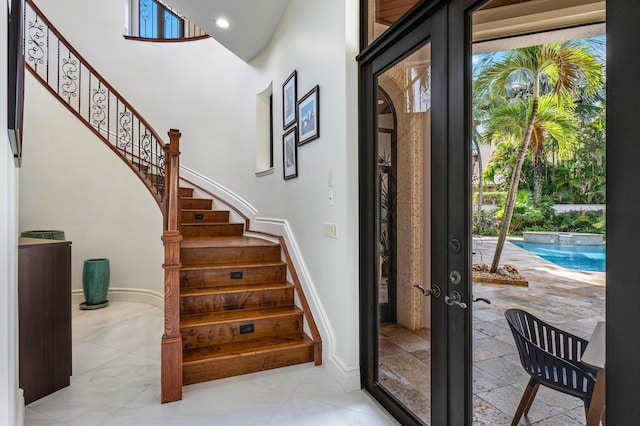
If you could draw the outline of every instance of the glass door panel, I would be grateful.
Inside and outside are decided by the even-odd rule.
[[[431,402],[430,398],[431,388],[430,372],[431,362],[430,298],[420,290],[429,288],[430,276],[430,166],[431,66],[430,43],[427,43],[407,57],[393,65],[377,77],[378,107],[378,121],[377,144],[378,160],[377,199],[379,255],[378,287],[379,291],[378,342],[378,384],[424,424],[430,424]]]
[[[361,115],[359,155],[360,200],[361,366],[363,387],[403,425],[471,424],[471,400],[470,265],[468,201],[470,153],[465,142],[463,74],[463,49],[464,31],[454,31],[449,26],[461,27],[464,8],[459,0],[444,2],[420,2],[359,56]]]

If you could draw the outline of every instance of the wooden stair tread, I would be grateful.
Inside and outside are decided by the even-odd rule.
[[[313,346],[313,341],[304,333],[294,335],[274,336],[246,341],[236,342],[186,349],[183,352],[183,364],[196,363],[199,361],[209,360],[213,358],[234,357],[245,355],[249,355],[272,351],[276,349],[283,349],[302,346]],[[312,357],[309,361],[313,361]]]
[[[240,321],[252,321],[269,318],[303,314],[302,311],[294,305],[277,307],[223,311],[210,313],[186,315],[181,317],[180,322],[180,327],[184,328],[206,324]]]
[[[205,209],[198,209],[186,208],[182,208],[181,211],[182,212],[204,213],[214,212],[223,213],[225,213],[229,211],[227,210]]]
[[[189,197],[181,196],[180,198],[183,200],[200,200],[213,201],[209,198],[195,197]]]
[[[279,244],[265,240],[260,238],[244,236],[218,236],[216,237],[200,237],[187,239],[181,242],[181,248],[199,248],[222,247],[259,247],[261,246],[266,247],[279,246]]]
[[[272,290],[294,287],[291,283],[285,282],[276,282],[274,283],[269,283],[226,285],[211,287],[187,288],[181,290],[181,297],[189,297],[206,295],[218,293],[232,293],[234,292],[241,293],[249,291]]]
[[[237,226],[244,226],[244,224],[240,222],[182,222],[181,225],[184,226]]]
[[[215,270],[232,269],[255,268],[267,267],[280,266],[287,265],[281,261],[266,261],[264,262],[238,262],[228,263],[208,264],[188,265],[180,267],[183,272],[191,271]]]

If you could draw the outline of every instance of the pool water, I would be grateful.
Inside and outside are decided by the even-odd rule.
[[[588,246],[545,244],[517,242],[511,242],[524,249],[556,264],[563,267],[578,270],[587,271],[604,272],[606,269],[605,263],[606,257],[606,245]]]

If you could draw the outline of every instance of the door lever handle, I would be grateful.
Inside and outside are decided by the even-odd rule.
[[[448,296],[446,296],[444,300],[446,304],[450,306],[455,305],[456,305],[462,309],[466,309],[467,308],[467,304],[461,301],[462,299],[460,294],[456,291],[454,291]]]
[[[425,297],[426,296],[433,296],[437,298],[441,295],[441,289],[436,285],[432,286],[430,289],[426,289],[422,286],[418,284],[414,284],[413,287],[419,289]]]

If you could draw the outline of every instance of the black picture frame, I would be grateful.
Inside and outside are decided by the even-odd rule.
[[[319,105],[319,86],[317,85],[312,89],[299,100],[297,104],[298,126],[298,145],[302,145],[320,137],[320,123],[319,114],[320,110]]]
[[[283,158],[283,179],[286,180],[294,178],[298,176],[297,145],[298,147],[297,138],[297,132],[295,126],[283,134],[282,140],[283,140],[282,146]]]
[[[286,129],[297,121],[297,72],[295,69],[290,76],[285,81],[282,86],[282,102],[283,106],[282,110],[283,116],[283,129]]]
[[[9,141],[16,166],[20,168],[22,157],[22,140],[23,118],[24,92],[24,72],[25,62],[23,50],[23,20],[24,0],[11,0],[8,12],[8,45],[7,53],[8,67],[7,90],[7,125]]]

